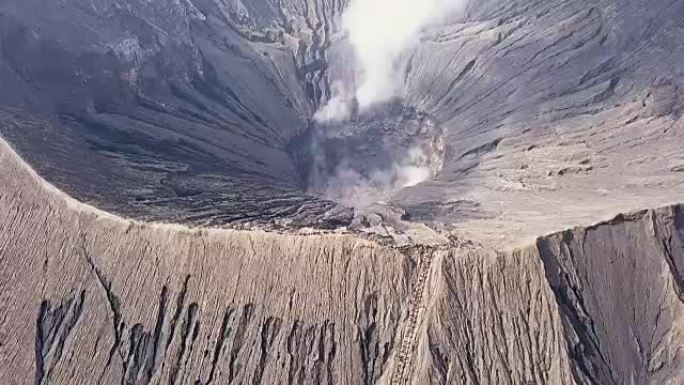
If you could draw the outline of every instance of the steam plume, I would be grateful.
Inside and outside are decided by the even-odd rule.
[[[445,17],[463,9],[468,0],[352,0],[342,17],[342,28],[354,51],[356,79],[351,83],[356,84],[354,91],[348,92],[352,86],[348,84],[337,87],[330,102],[320,110],[315,117],[320,122],[345,120],[350,112],[350,108],[344,106],[350,104],[352,99],[356,100],[359,110],[363,111],[378,103],[386,102],[399,95],[403,89],[398,63],[402,55],[418,43],[421,30],[430,25],[438,22]]]
[[[368,176],[362,174],[344,162],[339,165],[332,175],[328,175],[322,190],[325,198],[333,200],[354,208],[364,208],[376,202],[395,190],[416,185],[436,175],[437,165],[431,164],[427,154],[419,147],[413,147],[408,152],[407,156],[392,164],[390,168],[373,170]]]

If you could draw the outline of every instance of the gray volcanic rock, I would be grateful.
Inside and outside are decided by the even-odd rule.
[[[7,1],[1,5],[0,61],[2,134],[50,181],[84,202],[134,218],[229,227],[305,227],[335,228],[352,225],[353,211],[305,191],[310,164],[298,160],[291,143],[318,131],[310,123],[311,114],[331,97],[331,83],[349,75],[351,50],[338,28],[344,1],[272,1],[118,2],[77,0],[66,2]],[[638,1],[556,1],[509,3],[472,0],[463,16],[431,28],[403,65],[406,91],[398,107],[428,115],[439,125],[444,144],[440,172],[429,181],[382,199],[420,221],[446,226],[493,217],[518,225],[523,220],[492,202],[501,202],[526,216],[538,209],[529,203],[550,200],[573,211],[587,199],[601,203],[554,227],[556,231],[577,223],[589,223],[623,212],[676,200],[666,195],[645,203],[641,198],[680,187],[682,103],[678,95],[682,80],[682,4],[657,0],[645,10]],[[504,234],[504,242],[533,238],[540,230],[524,234]],[[409,152],[405,143],[394,142],[394,152]],[[372,116],[358,122],[374,131]],[[656,148],[667,156],[648,157]],[[608,191],[608,204],[598,191]],[[355,170],[367,176],[368,169]]]
[[[290,222],[334,227],[348,222],[348,213],[299,191],[299,176],[286,149],[289,140],[304,129],[315,106],[314,99],[305,93],[312,74],[321,72],[304,51],[306,39],[289,36],[282,36],[285,28],[293,34],[302,33],[299,19],[291,20],[271,6],[263,6],[267,23],[295,23],[278,26],[277,42],[251,33],[233,5],[209,2],[101,2],[79,1],[47,4],[30,2],[4,2],[0,7],[2,21],[0,69],[3,134],[53,182],[78,198],[133,217],[214,225],[246,221],[271,222],[281,217]],[[325,219],[329,211],[336,218]]]
[[[471,0],[463,14],[426,28],[419,43],[397,63],[406,87],[399,98],[337,125],[314,122],[313,115],[333,97],[333,84],[350,76],[353,52],[339,25],[347,0],[58,0],[5,0],[0,7],[0,383],[15,384],[579,384],[684,384],[684,209],[681,204],[684,187],[684,41],[684,2],[620,0]],[[402,183],[402,162],[414,153],[430,177],[421,183]],[[353,175],[359,185],[346,185],[343,175]]]

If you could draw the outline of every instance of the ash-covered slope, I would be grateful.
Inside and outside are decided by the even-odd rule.
[[[114,217],[70,199],[36,176],[4,142],[0,147],[0,329],[0,382],[17,384],[393,384],[678,384],[684,379],[682,277],[684,258],[684,209],[678,206],[620,216],[609,222],[539,238],[537,244],[507,252],[469,245],[392,248],[346,235],[298,236],[228,230],[192,230],[181,226],[145,224]]]
[[[405,88],[399,99],[338,125],[322,127],[311,119],[334,95],[333,83],[348,76],[352,55],[339,23],[347,1],[307,0],[57,1],[11,0],[0,3],[0,176],[0,383],[21,384],[676,384],[684,382],[682,291],[684,255],[684,211],[680,205],[684,184],[684,129],[681,62],[684,57],[684,3],[676,1],[587,0],[471,0],[463,14],[426,29],[419,44],[398,63]],[[337,172],[343,166],[350,176],[391,176],[381,193],[359,208]],[[421,149],[430,177],[419,184],[401,182],[401,156]],[[303,227],[333,230],[338,234],[304,235]]]
[[[277,218],[287,218],[296,225],[338,226],[348,218],[343,209],[335,210],[330,202],[321,202],[301,192],[298,173],[286,148],[290,139],[305,129],[318,100],[323,66],[320,61],[323,30],[328,30],[340,7],[304,10],[305,3],[254,3],[247,6],[229,2],[101,1],[74,1],[65,2],[12,1],[0,3],[0,64],[2,133],[52,182],[79,198],[104,208],[140,218],[214,224],[255,221],[272,223]],[[323,215],[330,210],[340,219],[327,220]],[[245,11],[257,18],[244,20]]]

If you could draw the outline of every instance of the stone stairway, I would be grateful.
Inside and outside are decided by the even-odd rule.
[[[424,308],[424,292],[433,257],[433,251],[421,252],[419,264],[419,271],[416,283],[411,294],[409,301],[409,315],[396,359],[397,363],[390,381],[390,385],[403,385],[407,384],[411,373],[412,355],[416,345],[418,320],[420,313]]]

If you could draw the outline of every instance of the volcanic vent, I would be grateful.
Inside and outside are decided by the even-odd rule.
[[[300,173],[302,187],[312,194],[360,209],[390,198],[391,194],[403,188],[413,186],[436,177],[442,168],[444,152],[444,140],[438,123],[426,114],[397,106],[356,116],[352,119],[342,122],[313,122],[305,134],[295,138],[291,144],[291,149]]]

